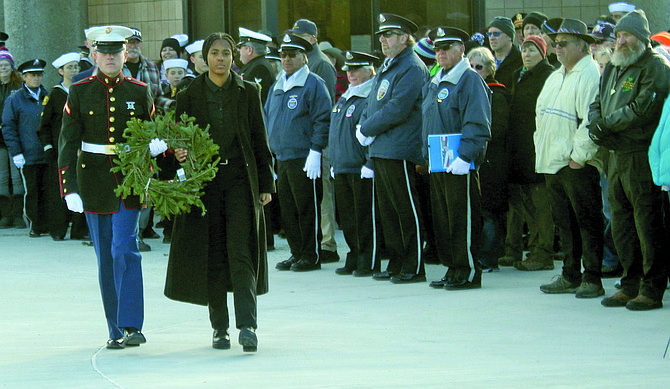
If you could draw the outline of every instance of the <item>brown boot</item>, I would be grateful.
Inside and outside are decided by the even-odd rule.
[[[639,294],[637,297],[627,302],[626,307],[628,310],[637,311],[643,311],[661,308],[663,307],[662,301],[656,301],[646,296]]]
[[[549,270],[553,270],[554,266],[553,261],[549,262],[543,261],[538,260],[531,257],[532,258],[526,260],[514,263],[513,266],[517,269],[523,271],[534,271]]]
[[[601,304],[606,307],[624,307],[629,301],[633,299],[633,298],[625,294],[621,290],[610,297],[607,297],[601,300]]]

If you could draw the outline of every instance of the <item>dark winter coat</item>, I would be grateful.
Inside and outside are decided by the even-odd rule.
[[[495,76],[497,81],[510,89],[512,84],[513,84],[515,72],[523,66],[523,63],[520,50],[518,49],[516,45],[512,45],[511,49],[507,56],[499,66],[496,72]]]
[[[40,127],[38,128],[37,133],[42,146],[52,146],[45,151],[45,157],[48,163],[56,162],[58,151],[58,143],[62,125],[63,109],[67,101],[68,93],[64,88],[62,84],[57,84],[43,101],[44,109],[42,114]]]
[[[21,154],[24,156],[26,165],[33,165],[46,163],[42,146],[37,135],[37,130],[39,126],[43,109],[42,102],[49,92],[43,87],[39,86],[39,100],[37,100],[29,94],[25,83],[23,87],[15,91],[5,100],[5,104],[2,116],[2,128],[3,136],[9,152],[12,157]]]
[[[524,185],[544,182],[544,175],[535,173],[535,148],[533,136],[536,129],[536,102],[545,82],[554,69],[544,58],[532,69],[521,74],[521,68],[514,75],[515,80],[512,86],[512,98],[510,106],[510,122],[508,134],[509,172],[509,183]]]
[[[238,126],[236,135],[246,167],[255,210],[255,242],[250,242],[252,253],[252,267],[256,272],[257,287],[255,292],[259,295],[268,292],[267,258],[263,212],[259,200],[260,193],[275,193],[271,156],[264,124],[259,91],[256,84],[241,80],[239,75],[231,72],[232,82],[230,93],[237,94],[231,100],[237,102]],[[207,284],[207,270],[209,241],[207,214],[203,216],[198,208],[191,213],[175,216],[164,294],[170,299],[202,305],[208,305]],[[208,72],[194,79],[187,89],[178,94],[176,113],[178,118],[183,112],[196,119],[196,123],[202,128],[206,127],[210,120],[205,90]],[[228,290],[232,292],[232,284],[228,284]]]

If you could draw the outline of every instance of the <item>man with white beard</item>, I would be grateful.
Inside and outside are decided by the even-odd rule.
[[[612,219],[612,234],[625,273],[621,280],[622,290],[602,300],[602,305],[609,307],[625,307],[630,310],[647,310],[661,308],[667,280],[666,231],[662,218],[662,210],[665,198],[660,188],[653,183],[647,152],[661,115],[663,104],[670,90],[670,62],[651,49],[648,22],[644,11],[635,10],[622,18],[615,27],[616,45],[611,61],[605,68],[601,77],[598,97],[590,107],[589,118],[590,136],[595,143],[610,150],[608,177]]]

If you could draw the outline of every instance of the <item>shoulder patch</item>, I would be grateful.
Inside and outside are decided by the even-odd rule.
[[[49,100],[49,96],[45,96],[43,100],[42,105],[46,106]]]

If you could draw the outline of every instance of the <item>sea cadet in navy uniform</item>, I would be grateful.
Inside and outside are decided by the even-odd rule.
[[[123,135],[127,121],[134,117],[144,120],[150,119],[154,111],[153,99],[146,84],[130,77],[123,77],[122,69],[126,53],[125,47],[126,37],[133,35],[131,29],[119,26],[104,26],[91,29],[88,38],[95,42],[96,60],[99,70],[97,74],[72,85],[64,111],[62,131],[59,141],[59,164],[62,193],[70,210],[85,213],[98,259],[100,287],[109,330],[107,348],[114,349],[138,345],[146,341],[141,332],[144,316],[141,258],[137,243],[139,210],[142,206],[137,196],[129,196],[123,200],[115,195],[114,190],[123,180],[121,173],[111,173],[109,169],[114,166],[116,144],[125,142]],[[167,149],[167,144],[155,139],[150,146],[152,155],[157,155]]]
[[[258,84],[261,90],[261,101],[264,105],[271,87],[275,80],[273,69],[269,62],[265,57],[268,52],[267,45],[272,39],[267,35],[255,32],[239,26],[239,41],[237,45],[240,61],[244,64],[240,70],[240,74],[244,80]]]
[[[412,21],[393,14],[380,14],[378,35],[383,52],[387,57],[380,69],[368,99],[368,105],[362,116],[357,136],[362,145],[367,146],[375,168],[375,191],[379,207],[386,247],[389,251],[390,259],[387,271],[373,275],[376,280],[390,280],[395,283],[409,283],[425,281],[425,270],[421,256],[420,221],[420,211],[415,181],[415,165],[423,163],[421,152],[421,88],[428,81],[429,73],[426,67],[413,49],[414,41],[412,35],[418,28]]]

